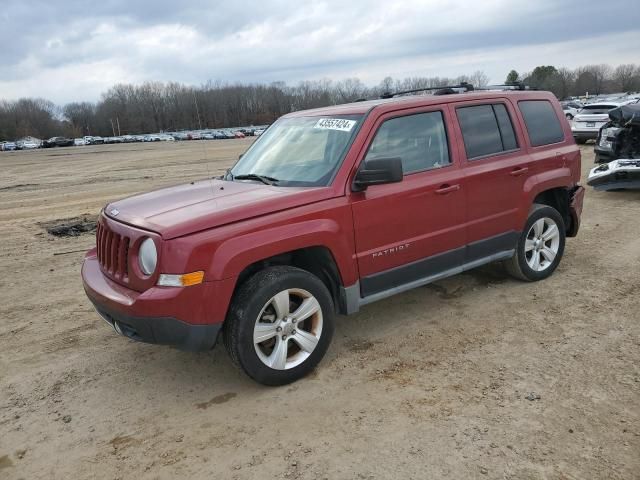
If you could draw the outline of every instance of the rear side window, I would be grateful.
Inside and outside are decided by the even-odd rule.
[[[502,104],[494,104],[493,107],[498,123],[503,145],[503,149],[506,151],[515,149],[518,147],[515,135],[511,121],[505,106]]]
[[[457,108],[457,115],[464,141],[467,158],[472,159],[500,153],[518,148],[517,142],[511,120],[504,104],[490,104]]]
[[[445,166],[450,164],[446,133],[442,113],[438,111],[410,115],[389,119],[382,124],[373,140],[366,156],[365,161],[376,158],[400,157],[402,161],[403,171],[406,174]]]
[[[551,103],[546,100],[535,100],[531,101],[522,101],[518,102],[520,110],[524,119],[529,137],[532,146],[538,146],[556,143],[564,140],[564,133],[561,124]]]

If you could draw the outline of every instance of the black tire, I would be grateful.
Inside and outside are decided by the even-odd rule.
[[[288,266],[274,266],[258,272],[241,285],[232,302],[225,324],[223,335],[225,345],[233,362],[243,370],[249,377],[262,384],[273,386],[289,384],[303,377],[313,370],[326,353],[334,332],[334,307],[332,298],[327,288],[320,279],[305,270]],[[300,364],[284,370],[280,370],[269,367],[259,357],[254,344],[254,330],[258,317],[268,303],[275,295],[289,289],[302,289],[314,296],[320,307],[322,326],[316,346],[306,359]],[[291,335],[289,340],[295,340]]]
[[[546,205],[538,204],[534,204],[531,209],[527,221],[518,241],[515,254],[511,259],[506,262],[507,271],[516,278],[525,281],[537,281],[542,280],[548,277],[555,271],[563,256],[566,238],[566,228],[562,217],[558,211],[554,208]],[[559,242],[554,260],[542,271],[537,271],[531,268],[528,262],[527,253],[525,249],[528,236],[535,222],[545,218],[551,219],[556,224],[558,231]]]
[[[587,143],[587,139],[583,138],[576,138],[576,143],[582,145]]]
[[[572,120],[573,119],[573,115],[569,113],[568,113],[565,115],[568,120]]]

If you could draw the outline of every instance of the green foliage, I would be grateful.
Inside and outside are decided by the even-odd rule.
[[[513,84],[519,81],[519,75],[517,71],[512,69],[508,74],[505,81],[505,84]]]
[[[557,73],[557,69],[553,66],[537,66],[525,80],[526,84],[533,87],[544,90],[550,90],[551,85],[553,78]]]

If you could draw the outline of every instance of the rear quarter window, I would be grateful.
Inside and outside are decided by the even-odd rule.
[[[518,148],[514,130],[508,113],[503,103],[485,104],[461,107],[456,108],[458,120],[463,137],[467,158],[471,160],[514,150]]]
[[[541,146],[560,142],[564,140],[564,132],[560,122],[552,105],[548,100],[528,100],[518,102],[519,107],[525,122],[528,135],[532,146]]]

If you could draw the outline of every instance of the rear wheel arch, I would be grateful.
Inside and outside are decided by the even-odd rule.
[[[571,230],[572,219],[569,206],[570,202],[570,190],[564,187],[555,187],[542,191],[536,195],[532,202],[532,206],[537,205],[535,204],[550,206],[559,212],[563,220],[566,231]]]

